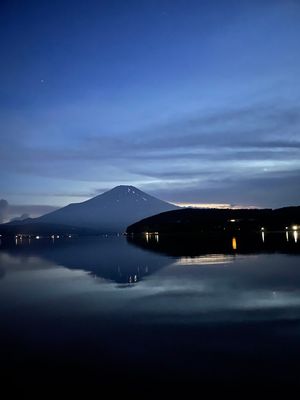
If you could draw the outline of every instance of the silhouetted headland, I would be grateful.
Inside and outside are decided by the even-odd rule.
[[[300,222],[300,207],[288,207],[273,210],[269,209],[182,209],[166,212],[144,219],[127,227],[127,233],[151,233],[158,232],[159,234],[206,233],[226,232],[249,231],[262,231],[267,230],[271,231],[294,230],[298,230]]]

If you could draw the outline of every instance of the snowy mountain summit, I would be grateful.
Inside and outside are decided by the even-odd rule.
[[[178,208],[174,205],[151,196],[133,186],[120,185],[102,194],[81,203],[74,203],[55,211],[35,219],[34,222],[39,222],[53,224],[60,224],[80,227],[97,229],[103,232],[121,232],[125,231],[127,226],[144,218],[153,215]]]

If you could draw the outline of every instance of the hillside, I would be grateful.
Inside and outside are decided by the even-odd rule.
[[[138,222],[133,224],[126,229],[128,233],[156,232],[163,233],[191,233],[204,232],[246,230],[259,230],[263,229],[276,230],[283,230],[287,227],[292,230],[292,226],[300,224],[300,207],[287,207],[275,210],[269,209],[181,209],[164,213],[144,219]]]

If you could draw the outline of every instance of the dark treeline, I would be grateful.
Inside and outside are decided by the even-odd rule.
[[[300,224],[300,207],[288,207],[274,210],[270,209],[188,209],[190,208],[166,212],[144,219],[132,225],[127,228],[127,233],[155,232],[172,234],[177,233],[193,233],[204,232],[227,231],[231,232],[244,230],[251,231],[257,231],[262,229],[274,231],[280,230],[291,229],[295,225]]]

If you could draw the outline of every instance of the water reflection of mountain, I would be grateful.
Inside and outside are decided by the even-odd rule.
[[[181,259],[189,260],[196,259],[201,263],[201,259],[206,258],[207,263],[215,263],[226,262],[236,254],[278,253],[291,254],[300,254],[300,242],[298,239],[298,232],[279,232],[275,233],[261,232],[262,233],[244,234],[234,236],[226,234],[202,235],[158,235],[157,233],[149,234],[129,235],[127,240],[131,243],[141,248],[165,255]]]
[[[25,239],[12,242],[2,242],[0,249],[10,255],[20,257],[37,257],[71,269],[78,269],[87,271],[95,276],[114,281],[118,283],[135,283],[168,264],[168,259],[152,252],[147,252],[142,249],[135,246],[131,246],[125,238],[121,237],[109,237],[97,237],[51,240],[52,239],[32,240]]]
[[[300,243],[296,232],[271,233],[263,232],[261,234],[243,235],[234,236],[224,235],[173,236],[153,234],[122,237],[93,237],[62,239],[55,240],[47,239],[38,240],[18,239],[14,242],[2,242],[0,249],[7,254],[18,257],[38,257],[52,263],[72,269],[86,270],[95,276],[114,281],[118,283],[127,284],[135,283],[147,276],[162,268],[170,263],[171,256],[177,264],[223,264],[230,263],[237,254],[277,253],[294,254],[300,254]],[[0,270],[0,278],[4,276],[5,270]]]

